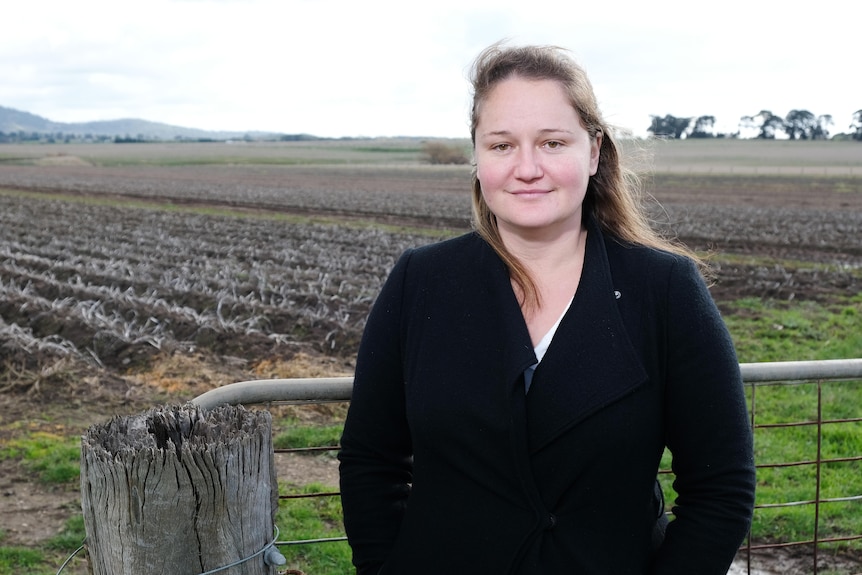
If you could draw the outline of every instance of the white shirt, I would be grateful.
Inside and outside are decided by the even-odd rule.
[[[538,361],[526,369],[524,373],[525,383],[525,393],[529,391],[534,373],[538,365],[542,360],[548,348],[562,319],[565,315],[570,307],[573,300],[573,296],[560,316],[554,324],[534,348],[534,351]]]

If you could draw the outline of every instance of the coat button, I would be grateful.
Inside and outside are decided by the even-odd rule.
[[[557,519],[554,514],[549,514],[548,517],[548,522],[545,529],[550,530],[555,528]]]

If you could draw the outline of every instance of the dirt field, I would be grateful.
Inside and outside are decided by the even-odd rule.
[[[157,404],[186,401],[215,386],[248,379],[350,374],[363,318],[389,266],[405,246],[436,239],[426,231],[446,228],[451,235],[467,229],[469,168],[421,166],[396,162],[358,165],[162,165],[104,166],[80,155],[49,156],[43,152],[36,161],[0,163],[0,191],[3,208],[0,218],[0,280],[6,292],[0,300],[0,319],[6,327],[0,343],[0,441],[35,430],[74,436],[114,415],[139,412]],[[713,294],[719,304],[742,297],[837,302],[860,291],[862,262],[862,180],[857,174],[862,145],[855,156],[840,155],[818,175],[781,162],[756,169],[695,156],[688,164],[661,160],[648,188],[662,206],[654,208],[654,218],[694,248],[736,255],[717,268]],[[31,480],[17,463],[0,461],[0,513],[5,545],[38,546],[79,509],[77,486],[47,487]],[[336,471],[330,459],[294,458],[280,462],[279,478],[336,483]],[[803,573],[792,553],[773,559],[783,573]],[[316,253],[340,256],[323,264],[296,259]],[[362,221],[386,223],[388,232],[374,235]],[[291,291],[275,292],[273,283],[292,283]],[[163,330],[138,319],[154,316]],[[707,174],[697,172],[701,164],[713,166]],[[273,220],[272,215],[306,218]],[[205,205],[210,213],[188,211]],[[254,262],[276,262],[262,269]],[[258,319],[269,316],[265,331]],[[152,209],[169,203],[173,210]]]

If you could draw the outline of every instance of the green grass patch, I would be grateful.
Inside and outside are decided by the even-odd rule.
[[[44,432],[34,432],[11,440],[0,449],[0,459],[8,459],[19,460],[26,469],[37,474],[40,481],[47,483],[67,483],[78,480],[80,473],[80,438],[70,438]]]
[[[79,549],[83,544],[86,536],[83,515],[77,514],[67,520],[61,532],[47,540],[42,547],[46,550],[44,554],[36,550],[26,549],[36,562],[22,567],[29,567],[25,570],[10,570],[8,574],[47,575],[53,575],[57,573],[57,569],[67,560],[73,565],[86,563],[85,551]],[[0,548],[0,555],[5,550],[12,550],[16,548]],[[0,562],[0,575],[5,575],[2,564]],[[33,569],[39,567],[38,571]],[[18,549],[19,552],[25,549]]]
[[[862,357],[862,302],[856,297],[849,299],[844,305],[828,306],[813,301],[799,302],[789,305],[785,303],[751,298],[736,301],[724,306],[731,311],[724,318],[733,337],[741,362],[836,359]]]
[[[338,445],[343,429],[343,424],[333,425],[314,425],[302,424],[297,420],[288,420],[280,425],[287,427],[283,431],[277,432],[273,440],[273,444],[276,449],[291,449],[313,447],[325,447]]]
[[[343,519],[340,498],[336,496],[317,497],[280,500],[276,521],[280,531],[280,540],[291,541],[338,538],[344,536]],[[287,567],[321,575],[339,575],[353,571],[350,547],[344,541],[313,544],[283,545],[278,548],[287,559]],[[343,428],[342,424],[319,424],[311,425],[289,417],[277,425],[282,430],[276,432],[273,442],[276,449],[336,446],[339,442]],[[290,488],[291,495],[337,492],[338,488],[314,483],[298,488]],[[281,492],[285,492],[286,488],[282,487]]]
[[[337,495],[281,501],[276,518],[276,523],[280,530],[280,540],[298,541],[311,539],[344,537],[344,533],[340,500]],[[286,566],[291,569],[297,569],[317,575],[340,575],[353,572],[350,548],[346,542],[326,542],[317,544],[281,545],[278,550],[287,558]],[[334,488],[316,484],[311,484],[304,487],[300,493],[306,494],[328,492],[333,492]]]
[[[13,575],[21,573],[33,573],[33,568],[43,565],[44,559],[43,555],[39,551],[27,548],[19,547],[0,547],[0,575]]]
[[[790,170],[800,167],[780,164],[772,170],[786,170],[782,173],[770,172],[770,168],[766,168],[760,173],[734,173],[730,167],[723,173],[705,173],[701,172],[681,173],[660,172],[652,175],[652,187],[658,197],[663,192],[680,190],[687,191],[707,188],[715,190],[736,190],[754,188],[761,190],[768,190],[772,193],[779,194],[798,189],[802,182],[811,192],[812,196],[821,193],[862,193],[862,180],[858,176],[841,174],[831,175],[818,175],[794,173]],[[746,166],[743,160],[732,159],[731,165]],[[757,167],[749,164],[752,169]]]
[[[62,531],[47,541],[46,548],[56,551],[71,553],[78,549],[83,543],[86,537],[83,514],[76,514],[68,519],[64,525]]]

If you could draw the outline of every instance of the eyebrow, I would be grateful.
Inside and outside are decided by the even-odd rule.
[[[565,129],[561,128],[544,128],[539,130],[539,134],[551,134],[556,133],[571,134],[575,133],[570,130]],[[512,132],[508,130],[494,130],[496,131],[492,131],[481,133],[479,137],[510,136]]]

